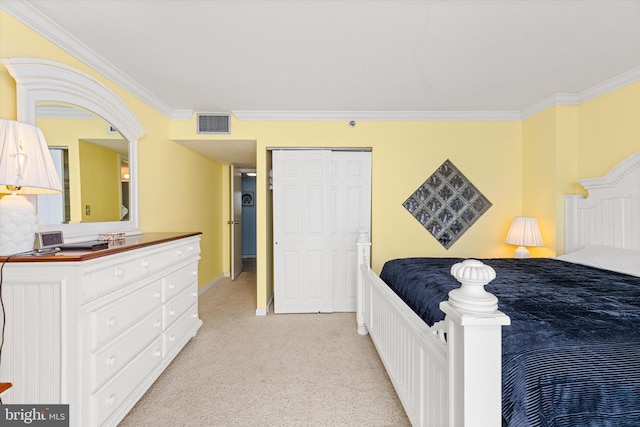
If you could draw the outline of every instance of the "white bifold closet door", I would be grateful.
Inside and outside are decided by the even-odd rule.
[[[304,150],[273,150],[274,278],[274,312],[279,313],[288,313],[356,311],[356,254],[355,245],[358,229],[362,227],[370,229],[371,207],[371,153],[358,151]]]

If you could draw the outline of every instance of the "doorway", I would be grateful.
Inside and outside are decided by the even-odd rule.
[[[255,270],[256,246],[256,176],[255,169],[243,169],[230,165],[230,179],[231,211],[228,223],[230,227],[231,279],[235,280],[245,268],[245,261],[248,265],[247,268]]]

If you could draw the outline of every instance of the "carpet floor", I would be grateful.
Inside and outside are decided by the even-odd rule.
[[[407,417],[369,337],[357,335],[355,313],[313,314],[272,314],[256,317],[256,277],[253,265],[250,261],[236,280],[222,279],[200,297],[199,310],[203,325],[197,334],[147,392],[121,423],[120,427],[163,426],[410,426]]]

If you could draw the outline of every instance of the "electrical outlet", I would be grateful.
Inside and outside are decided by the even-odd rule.
[[[86,205],[85,208],[85,213],[87,216],[91,215],[91,207],[90,205]]]

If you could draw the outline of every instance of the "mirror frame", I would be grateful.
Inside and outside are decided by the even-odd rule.
[[[124,232],[128,235],[140,234],[139,225],[137,142],[146,132],[142,124],[130,108],[111,90],[84,72],[63,64],[38,58],[9,58],[0,60],[16,82],[17,120],[36,125],[36,102],[41,101],[52,101],[69,103],[90,111],[103,118],[119,131],[122,136],[129,141],[130,184],[130,209],[131,213],[129,221],[121,221],[71,224],[39,224],[40,231],[62,230],[66,242],[94,239],[101,233],[116,232]]]

